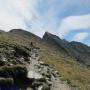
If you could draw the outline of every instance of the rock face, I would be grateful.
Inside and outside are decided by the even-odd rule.
[[[79,42],[73,42],[75,41],[71,42],[70,41],[69,45],[74,51],[74,53],[76,57],[77,61],[78,61],[87,65],[88,66],[90,66],[90,47],[83,44]]]
[[[59,37],[50,33],[46,32],[43,37],[43,40],[47,42],[48,43],[50,47],[55,48],[53,49],[67,56],[69,56],[74,58],[78,61],[87,65],[88,66],[90,66],[90,47],[78,42],[69,42],[65,40],[60,39]]]
[[[35,80],[39,79],[43,79],[43,76],[38,73],[34,71],[29,71],[28,74],[27,78],[33,79],[37,79]]]

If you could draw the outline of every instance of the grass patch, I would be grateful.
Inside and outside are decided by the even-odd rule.
[[[47,53],[43,54],[43,57],[47,59],[44,59],[44,62],[54,66],[57,71],[59,71],[59,73],[63,78],[63,79],[67,81],[67,83],[73,86],[75,86],[79,87],[80,90],[90,90],[90,70],[86,68],[86,66],[80,64],[75,61],[74,61],[70,58],[66,58],[58,57],[54,55],[49,54],[51,53],[45,52]],[[47,56],[44,56],[45,55]]]

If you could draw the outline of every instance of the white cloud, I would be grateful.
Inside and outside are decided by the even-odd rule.
[[[4,12],[0,10],[0,29],[7,30],[5,31],[15,28],[21,28],[25,29],[26,28],[25,24],[22,20],[21,18],[14,16],[10,16],[8,12],[7,14],[7,10],[6,13],[4,10]]]
[[[71,16],[64,18],[60,24],[60,26],[58,30],[59,31],[59,35],[62,36],[66,35],[67,33],[73,30],[83,29],[87,29],[90,28],[90,14],[86,15],[78,16]]]
[[[12,7],[14,7],[20,14],[21,15],[26,18],[26,19],[31,20],[33,16],[33,14],[32,10],[34,6],[35,6],[38,1],[39,0],[8,0],[10,5],[12,5]]]
[[[45,31],[46,30],[42,27],[44,26],[43,23],[42,23],[38,20],[34,20],[32,21],[32,25],[31,32],[32,32],[37,35],[42,37],[42,36]]]
[[[28,27],[25,23],[25,20],[27,20],[31,22],[33,18],[35,9],[34,8],[36,4],[37,4],[39,0],[4,0],[2,1],[0,0],[0,29],[8,31],[9,30],[15,28],[19,28],[26,29],[27,31]]]
[[[81,33],[76,34],[73,39],[75,41],[84,41],[89,35],[89,34],[85,32],[81,32]]]

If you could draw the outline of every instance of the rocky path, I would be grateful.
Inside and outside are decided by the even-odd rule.
[[[32,88],[28,88],[27,90],[78,90],[73,88],[72,88],[66,83],[60,80],[60,75],[59,77],[58,71],[55,71],[52,66],[49,65],[44,63],[45,62],[40,61],[39,57],[40,59],[40,57],[37,49],[34,49],[31,54],[30,63],[30,65],[27,65],[28,73],[28,78],[33,79],[34,79],[34,84],[33,82]]]

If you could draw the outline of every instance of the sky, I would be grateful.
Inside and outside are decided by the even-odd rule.
[[[55,34],[57,35],[61,38],[63,38],[69,41],[76,41],[84,43],[90,46],[90,0],[0,0],[0,29],[3,30],[8,31],[12,29],[23,29],[31,32],[41,37],[43,36],[43,34],[47,31],[53,34]]]

